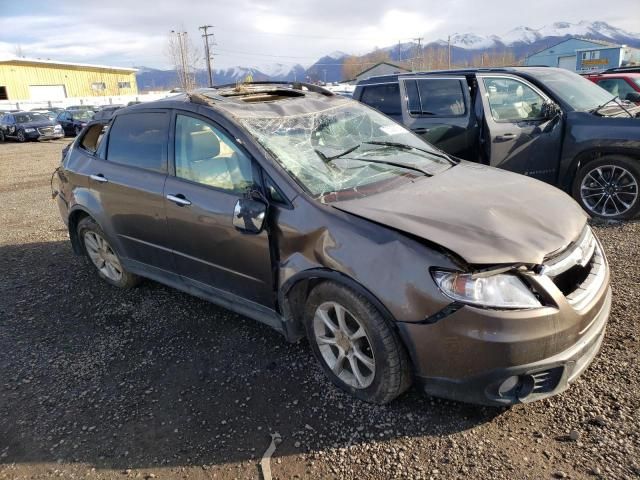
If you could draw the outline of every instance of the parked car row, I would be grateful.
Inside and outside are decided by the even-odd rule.
[[[353,98],[381,111],[440,149],[456,157],[530,176],[555,186],[572,195],[591,215],[611,219],[626,219],[636,217],[640,211],[640,107],[628,102],[621,102],[616,96],[583,77],[563,69],[543,67],[516,67],[495,69],[473,69],[423,73],[412,73],[373,77],[358,83]]]
[[[65,109],[58,108],[36,109],[29,111],[14,110],[5,112],[0,116],[0,143],[6,139],[12,139],[22,142],[32,140],[43,140],[59,138],[65,136],[77,136],[90,120],[109,120],[116,111],[126,106],[124,105],[110,105],[102,107],[98,107],[91,105],[76,105]],[[140,102],[129,102],[135,104]]]
[[[627,118],[616,117],[603,90],[586,80],[576,88],[554,72],[494,71],[384,77],[358,87],[359,97],[398,119],[402,124],[365,105],[313,85],[276,83],[210,88],[116,111],[105,130],[105,121],[90,122],[67,151],[51,185],[75,253],[84,256],[100,278],[114,286],[129,289],[146,277],[211,301],[273,327],[292,342],[305,337],[325,374],[335,385],[361,399],[377,403],[390,402],[414,383],[429,394],[482,404],[505,405],[542,399],[566,389],[588,366],[600,348],[611,307],[608,263],[580,205],[559,189],[537,180],[570,176],[561,149],[576,153],[587,137],[620,139],[611,124],[627,130]],[[582,157],[573,174],[609,159],[610,154]],[[475,161],[464,161],[430,145],[427,138]],[[586,180],[579,189],[596,188]],[[366,88],[382,86],[375,94]]]

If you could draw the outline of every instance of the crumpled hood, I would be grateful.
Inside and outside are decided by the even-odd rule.
[[[540,264],[547,255],[562,249],[578,237],[585,225],[587,216],[575,201],[559,189],[525,176],[468,162],[462,162],[448,170],[432,177],[427,177],[402,187],[358,199],[336,202],[332,204],[335,208],[422,238],[451,250],[471,264],[488,264],[517,263]]]

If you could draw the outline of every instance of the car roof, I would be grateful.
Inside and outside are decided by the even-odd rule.
[[[307,114],[321,111],[353,101],[316,85],[293,82],[254,82],[238,85],[234,84],[200,89],[187,93],[180,93],[163,99],[130,106],[115,114],[119,115],[149,108],[178,108],[186,103],[204,105],[232,117],[239,118],[255,117],[262,118],[281,118],[285,116],[291,116]]]
[[[392,83],[398,81],[398,78],[407,77],[418,77],[422,76],[427,77],[431,76],[454,75],[459,75],[464,76],[473,75],[479,73],[496,73],[523,74],[540,72],[552,69],[559,70],[555,67],[537,66],[512,66],[508,67],[471,68],[439,70],[416,72],[397,73],[393,74],[375,76],[359,81],[356,86],[379,83]]]

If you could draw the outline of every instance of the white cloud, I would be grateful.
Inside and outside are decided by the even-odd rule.
[[[617,0],[615,9],[603,9],[601,4],[579,0],[538,0],[534,3],[510,0],[448,0],[400,0],[391,3],[387,0],[350,1],[336,0],[311,1],[289,0],[218,0],[214,1],[136,0],[133,8],[130,0],[113,0],[82,5],[75,2],[42,2],[30,0],[30,10],[40,12],[36,15],[13,14],[4,10],[0,22],[2,37],[0,52],[11,53],[19,43],[27,56],[125,66],[140,65],[159,67],[169,66],[170,62],[165,53],[167,36],[172,29],[183,26],[197,46],[202,45],[198,26],[207,23],[216,25],[215,65],[223,67],[275,63],[287,64],[300,63],[307,65],[326,53],[337,50],[353,53],[364,53],[376,46],[384,47],[422,35],[427,42],[458,32],[471,32],[483,35],[504,33],[519,25],[539,28],[556,21],[602,20],[631,31],[640,32],[640,16],[620,13],[637,11],[637,0]]]

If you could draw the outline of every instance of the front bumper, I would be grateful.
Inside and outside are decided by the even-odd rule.
[[[61,130],[62,131],[47,134],[43,134],[36,129],[35,131],[31,132],[25,132],[25,138],[29,140],[46,140],[63,138],[65,133]]]
[[[440,397],[471,403],[498,406],[503,406],[539,400],[563,392],[588,367],[599,350],[602,343],[611,306],[611,290],[608,289],[599,311],[587,331],[576,344],[559,353],[535,362],[492,369],[478,374],[459,379],[439,377],[417,376],[416,380],[427,394]]]

